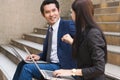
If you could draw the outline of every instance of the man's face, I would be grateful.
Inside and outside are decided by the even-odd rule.
[[[59,11],[55,5],[56,4],[47,4],[49,5],[45,5],[44,8],[43,16],[44,16],[50,25],[52,25],[57,22],[60,17],[60,15]]]

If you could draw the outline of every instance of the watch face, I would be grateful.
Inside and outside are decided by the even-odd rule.
[[[76,69],[72,69],[72,76],[73,76],[77,75],[75,74],[77,70]]]

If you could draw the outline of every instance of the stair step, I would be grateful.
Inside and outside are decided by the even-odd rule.
[[[4,74],[0,68],[0,80],[7,80],[6,76]]]
[[[104,34],[113,36],[117,36],[120,37],[120,32],[104,32]]]
[[[46,36],[47,35],[34,34],[24,34],[23,37],[24,41],[25,40],[31,41],[36,43],[43,44],[44,40]]]
[[[23,50],[24,50],[23,46],[26,46],[28,49],[32,54],[36,54],[40,53],[43,49],[43,45],[29,41],[21,39],[17,40],[12,40],[11,43],[13,45]]]
[[[6,76],[7,80],[12,80],[14,74],[16,69],[16,64],[14,63],[4,55],[1,53],[0,54],[0,68],[4,75]],[[3,61],[4,61],[4,62],[3,63]]]
[[[120,54],[120,46],[108,45],[108,51],[110,52],[114,52]]]
[[[107,63],[105,67],[105,73],[108,77],[113,78],[109,80],[120,80],[120,66],[115,65]]]
[[[11,46],[15,48],[20,55],[21,55],[24,60],[27,55],[28,54],[24,51],[14,46],[10,45],[1,45],[2,51],[3,54],[4,52],[4,56],[5,55],[10,59],[12,59],[10,60],[17,64],[19,63],[21,59],[19,59],[19,58],[12,50]],[[8,56],[9,56],[10,57],[8,57]]]
[[[111,13],[109,14],[95,14],[95,20],[98,22],[119,22],[120,20],[120,13]]]
[[[5,45],[1,45],[0,48],[1,48],[1,52],[6,56],[12,61],[16,64],[19,63],[19,59],[18,61],[17,57],[15,57],[15,55],[11,52],[9,47],[5,47]]]
[[[106,32],[120,32],[120,22],[97,22],[100,26],[101,29]]]
[[[107,46],[108,48],[108,62],[112,64],[119,65],[120,67],[120,46],[109,45]]]
[[[107,42],[107,44],[112,45],[120,46],[120,33],[118,32],[104,32]]]
[[[47,28],[34,28],[34,33],[39,34],[46,35],[47,31]]]
[[[28,35],[33,36],[41,38],[45,38],[46,36],[47,35],[36,34],[32,33],[34,34],[30,33],[32,34],[25,34]]]
[[[98,4],[94,4],[94,8],[100,8],[111,7],[116,6],[120,6],[120,2],[118,1],[113,1],[115,2],[110,2]]]
[[[120,13],[120,7],[116,6],[112,7],[108,7],[104,8],[97,8],[93,11],[95,11],[95,14],[105,14],[116,13]]]

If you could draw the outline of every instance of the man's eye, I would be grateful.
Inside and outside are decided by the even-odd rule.
[[[55,12],[57,10],[54,9],[51,11]]]
[[[50,12],[46,11],[45,14],[46,12],[46,14]]]

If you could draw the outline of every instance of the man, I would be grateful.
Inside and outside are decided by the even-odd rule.
[[[32,54],[31,57],[32,56],[34,60],[42,60],[50,62],[47,64],[38,64],[41,69],[47,70],[51,70],[53,71],[61,68],[66,69],[71,69],[76,67],[75,61],[72,58],[71,50],[72,52],[72,50],[70,45],[62,41],[61,38],[67,33],[71,35],[72,36],[74,36],[75,32],[75,30],[74,23],[71,21],[67,21],[63,20],[60,18],[59,3],[58,4],[57,0],[44,0],[42,4],[40,9],[43,16],[47,21],[49,25],[48,32],[47,30],[47,35],[45,40],[43,48],[43,52],[38,55]],[[37,79],[40,79],[41,77],[41,75],[39,71],[36,67],[35,64],[25,64],[24,62],[20,62],[18,66],[14,76],[13,79],[14,80],[32,80],[33,77]],[[52,39],[51,51],[49,53],[48,48],[48,46],[50,50],[49,37],[49,28],[52,28],[53,32]],[[30,60],[30,57],[29,55],[26,59],[26,60]],[[47,58],[48,54],[50,54],[49,58],[48,56]],[[49,59],[49,60],[47,59],[48,57]]]

